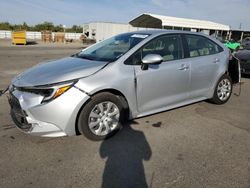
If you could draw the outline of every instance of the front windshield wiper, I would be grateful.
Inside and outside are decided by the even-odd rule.
[[[86,55],[82,55],[76,54],[72,56],[74,57],[78,57],[79,58],[91,60],[95,60],[96,59],[92,56]]]
[[[104,58],[96,59],[96,57],[90,55],[84,54],[80,54],[79,53],[71,55],[71,57],[75,57],[85,59],[99,61],[101,61],[110,62],[108,63],[113,62],[122,56],[123,54],[120,55],[114,58]]]

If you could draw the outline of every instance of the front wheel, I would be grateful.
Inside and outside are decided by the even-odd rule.
[[[232,82],[231,78],[227,75],[225,73],[219,80],[214,91],[214,94],[212,99],[210,99],[210,101],[216,104],[223,104],[227,102],[231,96],[232,92]]]
[[[120,123],[123,117],[123,108],[122,103],[119,97],[110,93],[102,93],[95,95],[84,107],[81,111],[78,120],[78,130],[82,133],[88,138],[92,140],[102,140],[106,138],[111,136],[118,131],[120,127]]]

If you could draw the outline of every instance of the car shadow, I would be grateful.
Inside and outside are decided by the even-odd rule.
[[[143,161],[151,159],[152,152],[150,147],[143,132],[142,131],[134,130],[129,122],[127,124],[123,126],[122,130],[117,133],[117,135],[109,139],[103,141],[100,147],[100,156],[103,158],[107,158],[106,161],[104,170],[103,175],[102,188],[114,188],[141,187],[146,188],[148,187],[145,175]]]
[[[39,44],[35,41],[28,41],[26,45],[36,45]]]
[[[31,45],[35,45],[39,44],[35,41],[27,41],[25,45],[27,46]],[[23,44],[21,44],[17,43],[17,44],[14,45],[16,46],[23,46]]]

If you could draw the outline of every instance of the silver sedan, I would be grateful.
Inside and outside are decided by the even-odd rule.
[[[11,116],[18,128],[29,134],[50,137],[83,134],[88,138],[94,140],[99,140],[107,138],[117,132],[121,126],[122,122],[126,120],[140,117],[208,99],[217,104],[222,104],[228,101],[232,92],[232,84],[239,82],[238,68],[229,69],[230,65],[229,60],[230,54],[229,50],[216,40],[205,35],[191,32],[162,30],[152,31],[143,31],[121,34],[89,47],[70,57],[37,65],[14,78],[9,88],[9,101],[11,108]]]

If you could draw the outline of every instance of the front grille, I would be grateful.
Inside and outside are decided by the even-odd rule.
[[[11,107],[11,116],[14,122],[20,129],[28,131],[28,129],[29,131],[32,125],[27,122],[26,118],[26,114],[22,109],[18,100],[11,92],[9,95],[9,103]]]

